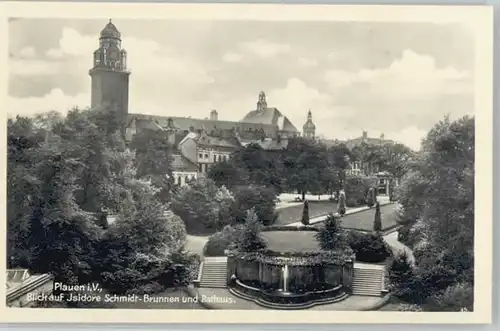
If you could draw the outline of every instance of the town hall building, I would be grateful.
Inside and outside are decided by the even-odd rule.
[[[127,52],[122,46],[121,34],[116,27],[110,20],[101,32],[99,40],[99,47],[93,54],[93,66],[89,72],[91,79],[91,107],[108,109],[119,112],[122,121],[125,127],[125,135],[128,141],[138,132],[142,130],[158,130],[165,131],[168,138],[174,147],[173,164],[175,180],[179,185],[183,185],[190,180],[206,173],[213,164],[227,160],[234,151],[250,143],[257,143],[266,149],[277,149],[286,148],[288,138],[299,137],[300,133],[290,120],[275,107],[269,107],[264,92],[260,92],[258,96],[255,110],[250,111],[239,121],[227,121],[219,119],[217,110],[211,110],[207,118],[201,119],[171,115],[161,116],[129,113],[129,81],[131,74],[127,65]],[[307,126],[312,126],[310,111]]]

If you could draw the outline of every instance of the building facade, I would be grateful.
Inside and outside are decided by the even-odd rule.
[[[175,182],[179,185],[184,185],[192,179],[205,175],[214,164],[225,161],[238,149],[252,142],[258,142],[262,145],[271,148],[278,148],[284,144],[288,138],[301,135],[291,121],[276,108],[268,107],[265,92],[260,92],[255,110],[250,111],[241,121],[220,121],[218,111],[214,109],[210,111],[209,117],[202,119],[174,116],[158,116],[130,113],[128,104],[130,71],[127,66],[127,52],[122,47],[121,33],[111,21],[101,30],[99,41],[99,48],[93,53],[93,66],[89,72],[91,79],[91,107],[107,109],[119,112],[124,122],[124,131],[126,140],[131,141],[135,134],[143,130],[158,130],[165,131],[174,151],[172,157]]]

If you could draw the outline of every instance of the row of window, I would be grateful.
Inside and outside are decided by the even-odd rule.
[[[227,161],[228,157],[227,155],[218,155],[214,154],[213,157],[213,161],[214,163],[217,162]],[[203,154],[204,153],[199,153],[198,156],[199,159],[208,159],[209,157],[209,155],[207,153]]]

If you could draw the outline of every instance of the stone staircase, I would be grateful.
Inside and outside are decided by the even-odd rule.
[[[205,258],[201,267],[201,275],[199,285],[199,287],[212,288],[227,288],[227,257],[205,257]]]
[[[375,296],[379,297],[382,296],[382,292],[385,288],[384,283],[385,271],[385,267],[381,265],[374,265],[358,263],[354,263],[353,276],[352,293],[353,295],[368,296]]]

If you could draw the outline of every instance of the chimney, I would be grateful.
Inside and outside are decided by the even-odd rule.
[[[215,110],[211,110],[210,115],[210,120],[215,121],[219,120],[218,119],[218,112],[214,109]]]
[[[362,136],[363,139],[367,139],[367,131],[363,131]]]

